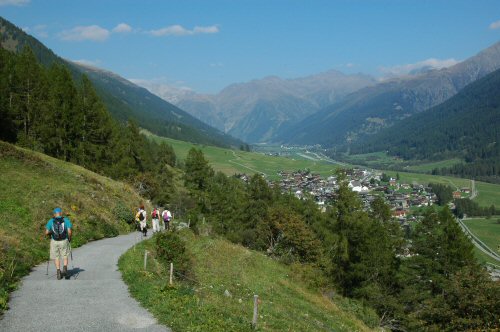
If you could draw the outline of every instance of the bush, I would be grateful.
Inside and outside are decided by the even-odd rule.
[[[119,235],[119,231],[118,230],[114,225],[107,223],[103,221],[100,225],[100,230],[101,230],[104,237],[115,237]]]
[[[170,263],[174,263],[174,270],[182,277],[192,278],[191,267],[191,261],[184,242],[175,232],[166,232],[162,233],[157,233],[155,245],[156,257],[159,262],[167,268],[169,267]]]
[[[125,222],[129,224],[130,225],[134,223],[135,216],[131,209],[129,208],[124,204],[120,202],[120,203],[117,204],[113,210],[113,215],[121,222]]]
[[[361,301],[356,299],[346,298],[333,294],[331,298],[343,311],[351,313],[355,315],[359,319],[365,323],[368,327],[373,328],[378,327],[380,323],[380,319],[374,309],[365,304]]]

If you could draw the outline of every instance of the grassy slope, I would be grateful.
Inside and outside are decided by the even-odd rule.
[[[469,229],[487,245],[490,249],[495,250],[500,246],[500,223],[497,222],[500,218],[499,216],[495,216],[489,219],[481,218],[467,219],[463,221]]]
[[[48,240],[43,236],[44,226],[51,215],[54,207],[59,206],[71,214],[70,218],[74,226],[73,248],[90,240],[128,232],[130,227],[124,222],[119,222],[114,214],[116,205],[122,206],[121,210],[131,210],[143,200],[127,185],[93,173],[78,166],[60,161],[47,156],[18,148],[6,143],[0,142],[0,307],[0,311],[6,307],[8,292],[14,288],[19,277],[29,272],[30,267],[48,259]]]
[[[144,248],[152,251],[153,241],[147,241],[140,244],[135,250],[131,249],[120,259],[119,266],[132,294],[157,317],[160,322],[169,326],[175,331],[251,331],[250,325],[253,307],[253,295],[258,293],[262,302],[259,309],[259,331],[368,331],[367,327],[351,313],[338,307],[349,305],[352,311],[360,308],[339,298],[333,302],[318,293],[307,289],[304,284],[297,281],[291,269],[261,254],[230,243],[224,240],[207,237],[197,237],[187,230],[181,233],[186,242],[193,262],[195,282],[188,283],[175,280],[174,287],[166,287],[168,276],[167,269],[152,258],[148,260],[147,272],[143,270],[143,262]],[[223,295],[226,289],[232,294],[231,298]]]
[[[252,174],[257,172],[266,174],[271,179],[278,179],[277,171],[284,170],[291,171],[308,168],[324,176],[331,175],[337,166],[323,161],[314,161],[295,155],[291,158],[270,156],[260,153],[239,151],[209,146],[195,144],[157,136],[147,132],[143,131],[150,138],[159,142],[165,142],[169,144],[174,148],[177,158],[182,161],[186,158],[188,151],[193,147],[201,149],[214,170],[223,172],[227,175],[232,175],[236,173],[243,173]]]

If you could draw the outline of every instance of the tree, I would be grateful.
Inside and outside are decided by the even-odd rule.
[[[307,226],[300,217],[284,207],[271,207],[268,212],[268,218],[260,223],[258,227],[267,241],[267,250],[272,253],[280,257],[284,258],[289,262],[296,260],[303,263],[310,262],[316,262],[319,258],[321,254],[320,247],[320,243],[313,232]]]
[[[423,220],[415,229],[411,250],[413,255],[404,262],[404,273],[406,286],[401,296],[410,320],[409,326],[414,325],[414,329],[433,322],[428,313],[434,309],[428,307],[435,304],[432,300],[435,296],[445,295],[448,290],[450,280],[463,269],[480,269],[475,260],[472,245],[460,229],[449,209],[445,207],[439,214],[431,208],[426,214]],[[447,301],[448,297],[445,296],[441,298]]]
[[[371,209],[370,216],[372,219],[377,220],[381,222],[388,222],[391,218],[392,216],[390,208],[385,202],[383,198],[379,196],[377,196],[370,204]]]
[[[214,175],[214,171],[209,165],[208,161],[204,157],[203,153],[200,149],[191,148],[188,153],[185,163],[185,175],[184,180],[186,187],[192,190],[197,191],[204,191],[207,187],[209,178]]]
[[[76,106],[78,100],[77,91],[72,79],[71,74],[67,68],[61,65],[55,65],[49,69],[48,77],[51,83],[49,88],[48,99],[48,107],[40,120],[40,141],[43,147],[43,151],[50,155],[66,161],[74,161],[74,154],[80,141],[81,123],[75,120],[79,118],[78,109]]]
[[[78,139],[80,143],[77,155],[75,156],[79,164],[95,171],[99,171],[103,168],[104,164],[109,163],[111,152],[109,148],[113,133],[112,120],[104,105],[97,95],[89,79],[84,75],[82,78],[82,85],[79,94],[78,117],[73,120],[80,122],[80,130]]]
[[[0,139],[11,142],[15,142],[17,137],[17,129],[14,120],[15,116],[12,104],[13,95],[12,84],[12,74],[14,65],[15,57],[16,56],[0,47],[0,120]]]
[[[35,126],[44,124],[40,116],[41,111],[44,106],[45,96],[47,93],[44,72],[36,60],[35,56],[29,47],[25,47],[15,62],[13,73],[9,73],[11,87],[10,94],[9,106],[14,117],[14,121],[18,130],[17,140],[20,145],[27,147],[34,148],[37,138]]]

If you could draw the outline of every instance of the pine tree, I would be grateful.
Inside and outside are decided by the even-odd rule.
[[[13,74],[9,74],[10,87],[11,89],[9,97],[9,107],[14,117],[14,122],[17,128],[17,140],[19,145],[34,148],[37,137],[35,125],[40,125],[42,121],[40,115],[44,106],[43,104],[46,93],[46,88],[44,72],[38,63],[32,51],[29,47],[25,47],[15,62]]]
[[[17,135],[17,129],[13,121],[14,114],[13,113],[12,104],[13,92],[11,88],[12,75],[15,55],[7,51],[0,47],[0,139],[11,142],[15,142]]]
[[[42,116],[40,130],[40,139],[44,152],[52,156],[68,161],[74,160],[73,155],[77,149],[80,141],[81,133],[77,104],[77,90],[74,84],[70,73],[68,69],[60,65],[55,65],[50,68],[48,77],[51,83],[49,88],[48,99],[48,109]]]
[[[99,98],[89,79],[86,76],[82,76],[82,85],[78,95],[79,99],[77,118],[74,120],[79,122],[79,135],[78,139],[79,143],[77,155],[75,157],[79,164],[95,171],[100,171],[110,160],[112,151],[108,150],[112,137],[113,131],[111,123],[112,119]]]
[[[197,191],[201,191],[207,188],[209,178],[214,175],[213,169],[209,166],[208,162],[204,157],[203,153],[200,149],[191,148],[188,153],[185,163],[185,183],[186,187],[192,190]]]

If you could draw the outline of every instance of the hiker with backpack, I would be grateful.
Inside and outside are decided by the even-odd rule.
[[[135,218],[138,223],[139,221],[140,229],[140,230],[143,234],[143,236],[147,236],[147,222],[146,224],[147,218],[147,214],[144,208],[144,205],[141,205],[138,212],[137,213]]]
[[[169,223],[172,216],[171,215],[170,211],[167,209],[165,209],[162,213],[162,218],[164,222],[164,228],[165,230],[169,230]]]
[[[53,210],[53,217],[47,223],[45,233],[47,236],[51,235],[50,250],[50,259],[54,259],[55,264],[57,271],[57,279],[61,280],[63,276],[67,279],[69,276],[67,270],[68,260],[68,256],[70,253],[70,243],[72,236],[72,225],[68,217],[62,217],[62,209],[58,207]],[[63,270],[61,273],[60,265],[63,260]]]
[[[154,208],[152,212],[151,213],[152,221],[153,233],[159,232],[160,230],[160,226],[159,221],[160,213],[158,208]]]

